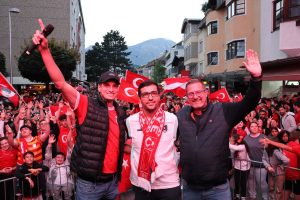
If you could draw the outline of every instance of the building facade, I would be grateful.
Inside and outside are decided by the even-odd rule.
[[[87,77],[85,73],[85,29],[80,0],[52,0],[48,1],[32,0],[28,1],[10,0],[2,0],[0,3],[0,28],[0,51],[6,56],[6,68],[8,73],[13,72],[13,84],[17,85],[32,84],[28,79],[22,78],[17,66],[17,59],[23,51],[25,46],[25,41],[29,42],[35,30],[40,28],[37,20],[41,18],[45,25],[52,24],[55,28],[53,32],[48,38],[54,38],[58,41],[65,41],[72,47],[78,48],[80,55],[80,60],[73,75],[75,79],[86,80]],[[12,70],[10,69],[9,62],[10,47],[9,42],[9,9],[17,8],[21,11],[17,13],[10,12],[11,18],[11,34],[12,42],[11,46],[12,58],[11,62]]]

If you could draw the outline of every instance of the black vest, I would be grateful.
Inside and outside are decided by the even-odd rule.
[[[109,122],[108,109],[106,103],[99,97],[95,99],[88,97],[88,107],[87,114],[83,123],[77,126],[77,136],[75,145],[72,153],[71,162],[71,170],[76,173],[79,178],[90,181],[97,181],[101,180],[100,176],[101,177],[106,149],[108,132],[109,128]],[[114,106],[116,110],[118,118],[118,122],[120,131],[119,152],[118,165],[118,177],[120,180],[122,167],[123,153],[125,138],[125,114],[121,107],[119,107],[114,101]]]

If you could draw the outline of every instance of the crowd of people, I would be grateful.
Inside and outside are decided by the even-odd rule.
[[[158,84],[150,80],[142,82],[138,87],[139,105],[133,105],[116,99],[120,83],[118,75],[108,71],[100,75],[97,88],[99,93],[91,95],[82,94],[66,81],[52,57],[46,38],[37,30],[33,37],[33,42],[37,45],[50,77],[59,92],[36,96],[21,94],[19,106],[14,109],[1,104],[0,125],[0,173],[1,179],[6,179],[5,184],[1,182],[1,199],[13,199],[14,194],[21,192],[23,199],[46,199],[50,197],[54,199],[95,199],[109,199],[130,198],[140,200],[223,199],[258,199],[288,199],[292,192],[296,200],[300,198],[300,171],[295,169],[300,167],[300,148],[298,127],[300,127],[300,101],[297,95],[271,98],[261,98],[262,70],[256,53],[252,50],[247,50],[244,64],[251,76],[248,91],[240,101],[228,103],[210,102],[209,92],[201,80],[191,79],[186,85],[186,98],[170,97],[163,104]],[[234,191],[230,191],[233,185],[229,182],[233,173]],[[45,29],[43,23],[39,20],[41,30]],[[12,177],[17,177],[17,184],[13,181]],[[11,191],[16,188],[16,192]]]

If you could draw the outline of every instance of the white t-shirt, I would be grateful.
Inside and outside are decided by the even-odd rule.
[[[176,187],[180,185],[179,177],[178,164],[179,156],[174,145],[174,141],[176,140],[176,135],[177,131],[178,123],[177,117],[173,114],[165,111],[165,125],[160,141],[156,150],[155,159],[157,165],[155,169],[155,174],[156,179],[151,185],[151,189],[164,189]],[[137,172],[139,160],[143,138],[143,133],[139,121],[139,112],[127,118],[126,123],[128,129],[129,135],[132,139],[131,162],[131,170],[130,179],[132,184],[136,186],[141,187],[138,180]]]

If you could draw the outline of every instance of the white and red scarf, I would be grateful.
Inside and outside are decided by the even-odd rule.
[[[148,191],[151,191],[151,187],[150,182],[154,182],[155,178],[155,169],[156,165],[155,158],[155,154],[161,137],[165,123],[165,114],[162,109],[158,109],[153,117],[149,120],[145,115],[144,111],[139,112],[139,120],[141,128],[143,132],[143,138],[141,150],[139,159],[137,175],[138,175],[141,185],[138,185]]]

